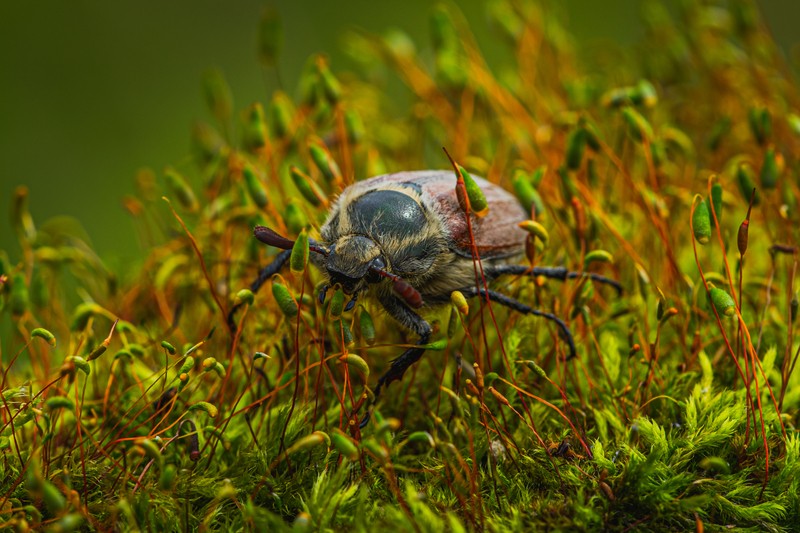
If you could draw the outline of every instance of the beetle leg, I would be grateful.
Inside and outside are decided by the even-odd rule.
[[[328,284],[324,284],[326,285],[323,285],[319,292],[318,296],[318,300],[320,304],[320,305],[324,304],[326,297],[328,289],[329,291],[330,286]]]
[[[554,314],[538,310],[497,291],[473,287],[469,287],[460,291],[469,297],[480,295],[483,297],[487,297],[492,301],[524,314],[530,314],[543,317],[556,323],[560,331],[562,337],[568,345],[570,353],[569,359],[576,356],[576,350],[573,337],[569,328],[566,323]]]
[[[357,293],[353,295],[353,296],[345,306],[343,311],[349,311],[353,309],[355,305],[357,300],[358,295]]]
[[[285,250],[278,254],[274,260],[260,271],[257,278],[250,284],[250,289],[254,294],[259,290],[264,283],[280,270],[287,262],[291,254],[291,250]],[[233,306],[229,312],[227,318],[227,323],[231,332],[235,332],[237,327],[234,321],[234,315],[241,305],[241,303]]]
[[[570,271],[564,267],[535,267],[531,268],[524,265],[499,265],[491,268],[488,270],[489,277],[493,279],[502,275],[520,275],[543,276],[552,279],[562,280],[586,277],[594,281],[606,284],[615,288],[620,295],[623,291],[622,287],[617,281],[595,273]]]
[[[392,294],[379,297],[379,301],[387,312],[398,322],[418,335],[417,347],[407,349],[398,357],[392,361],[390,368],[379,378],[374,394],[375,399],[373,403],[377,401],[383,386],[388,386],[391,382],[400,380],[407,369],[421,358],[426,350],[419,345],[426,345],[429,341],[432,331],[430,324],[418,314],[412,310],[400,299]],[[369,421],[370,415],[369,410],[360,423],[363,428]]]

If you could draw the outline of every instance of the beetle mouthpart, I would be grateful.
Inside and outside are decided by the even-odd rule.
[[[369,267],[370,272],[393,281],[393,289],[395,293],[403,299],[403,301],[413,308],[421,308],[424,304],[421,294],[415,288],[398,276],[390,273],[383,269],[372,266]]]

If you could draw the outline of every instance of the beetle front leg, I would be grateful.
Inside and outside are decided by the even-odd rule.
[[[264,283],[280,270],[287,262],[291,254],[291,250],[285,250],[278,254],[274,260],[260,271],[257,278],[250,284],[250,289],[254,294],[262,287]],[[237,327],[234,321],[234,315],[241,305],[241,303],[233,306],[229,312],[227,318],[227,324],[231,332],[235,332]]]
[[[567,279],[574,279],[583,277],[587,277],[591,280],[609,285],[615,288],[620,295],[623,291],[622,286],[616,281],[607,277],[598,274],[586,272],[578,272],[570,271],[564,267],[528,267],[524,265],[498,265],[488,269],[488,276],[493,279],[502,275],[528,275],[533,277],[540,276],[563,281]]]
[[[379,301],[387,312],[398,322],[418,335],[417,347],[407,349],[398,357],[392,361],[390,368],[379,378],[374,394],[376,403],[383,386],[388,386],[391,382],[400,380],[408,368],[419,360],[425,352],[425,348],[419,347],[428,343],[433,329],[428,322],[407,306],[398,298],[393,295],[379,296]],[[368,411],[361,422],[361,427],[365,426],[371,416]]]

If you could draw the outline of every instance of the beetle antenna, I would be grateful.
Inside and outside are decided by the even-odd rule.
[[[289,250],[293,248],[295,241],[287,238],[279,234],[270,228],[259,225],[253,229],[254,236],[260,241],[268,245],[285,250]],[[309,250],[327,257],[329,251],[315,243],[309,242]]]
[[[421,308],[424,304],[421,294],[412,286],[400,277],[394,274],[392,274],[383,269],[372,266],[369,267],[370,271],[393,281],[393,290],[410,306],[414,308]]]

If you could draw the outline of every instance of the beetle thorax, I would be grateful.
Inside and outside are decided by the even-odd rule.
[[[330,278],[331,284],[340,284],[345,293],[351,294],[362,291],[366,287],[370,266],[376,258],[381,257],[381,251],[377,243],[372,239],[366,236],[358,234],[342,235],[331,247],[330,252],[325,261],[325,268]]]

